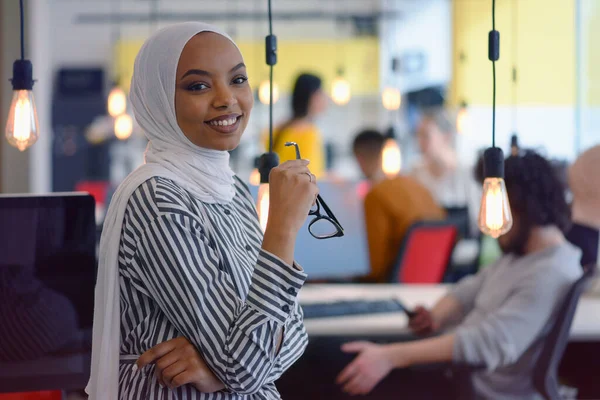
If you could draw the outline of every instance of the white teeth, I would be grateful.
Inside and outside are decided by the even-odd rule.
[[[212,121],[211,120],[210,125],[217,126],[228,126],[236,124],[237,118],[232,118],[227,120]]]

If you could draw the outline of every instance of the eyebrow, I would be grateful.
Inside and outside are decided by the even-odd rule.
[[[188,76],[191,75],[211,76],[212,74],[207,71],[199,69],[190,69],[180,78],[183,79]],[[244,63],[242,62],[232,68],[229,72],[231,73],[246,67]]]

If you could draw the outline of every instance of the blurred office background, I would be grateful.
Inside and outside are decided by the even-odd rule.
[[[280,97],[274,105],[275,122],[282,122],[288,114],[290,91],[296,74],[307,71],[322,75],[327,92],[340,72],[350,85],[351,96],[347,104],[339,105],[333,102],[317,121],[329,150],[329,169],[335,175],[352,179],[360,177],[349,147],[354,134],[365,126],[386,129],[393,125],[402,150],[404,171],[418,158],[414,129],[420,107],[443,104],[457,120],[459,132],[456,145],[463,164],[473,165],[479,149],[490,145],[492,69],[487,56],[487,33],[491,28],[491,5],[479,0],[388,0],[308,1],[278,0],[274,2],[274,29],[279,41],[279,61],[274,71]],[[26,52],[34,65],[34,90],[40,125],[40,140],[29,150],[22,153],[0,140],[1,161],[0,190],[6,192],[74,191],[81,182],[118,182],[141,162],[145,141],[134,125],[130,138],[117,140],[106,110],[107,95],[115,82],[127,93],[135,55],[144,39],[161,26],[190,19],[208,20],[228,31],[241,47],[258,100],[240,147],[232,154],[233,167],[243,180],[249,178],[254,158],[264,150],[262,136],[268,126],[268,106],[259,101],[259,85],[269,77],[264,60],[264,37],[267,33],[266,0],[223,0],[218,2],[194,0],[30,0],[26,2]],[[517,132],[521,146],[541,149],[551,158],[570,161],[582,150],[600,141],[600,51],[592,39],[600,34],[600,4],[595,0],[502,0],[497,2],[497,28],[501,33],[501,56],[498,66],[497,142],[507,151],[511,135]],[[1,2],[0,80],[2,115],[8,114],[12,63],[19,53],[18,1]],[[387,110],[382,102],[382,92],[390,87],[402,94],[399,110]]]

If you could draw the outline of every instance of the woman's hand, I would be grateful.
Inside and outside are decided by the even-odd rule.
[[[159,382],[162,386],[166,386],[172,389],[188,384],[192,384],[198,391],[205,393],[211,393],[216,392],[225,388],[224,384],[216,377],[206,364],[197,350],[185,337],[179,337],[159,344],[153,347],[140,356],[136,363],[137,369],[140,370],[149,364],[155,363],[156,367],[155,373]]]
[[[310,173],[308,166],[309,160],[289,160],[271,170],[269,178],[269,192],[270,200],[267,230],[272,229],[283,230],[285,234],[290,233],[296,235],[306,220],[311,207],[314,203],[318,192],[318,188],[316,184],[316,177]]]
[[[358,353],[358,356],[349,364],[344,369],[337,377],[336,383],[343,386],[342,390],[352,395],[363,394],[368,394],[382,379],[386,377],[395,366],[390,353],[385,346],[375,344],[368,342],[352,342],[343,345],[341,350],[347,353]]]
[[[307,160],[290,160],[271,170],[269,178],[269,214],[262,246],[264,250],[277,256],[289,265],[293,264],[295,241],[298,233],[308,217],[309,212],[316,199],[318,192],[315,176],[310,173]]]

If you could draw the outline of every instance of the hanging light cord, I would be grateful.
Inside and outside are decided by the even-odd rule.
[[[24,52],[25,54],[24,47],[24,11],[23,0],[20,0],[20,36],[21,44],[20,42],[21,48],[20,47],[21,53],[21,60],[24,60]]]
[[[518,55],[518,5],[517,0],[513,0],[512,4],[513,12],[512,18],[513,54],[512,82],[512,104],[513,102],[512,117],[513,133],[517,132],[516,131],[517,121],[517,91],[518,79],[517,75]]]
[[[489,34],[489,39],[488,58],[492,61],[493,81],[493,97],[492,120],[492,147],[496,147],[495,132],[496,108],[496,68],[495,63],[499,58],[499,32],[495,30],[495,0],[492,0],[492,30]]]
[[[273,151],[273,93],[274,86],[273,73],[273,67],[274,63],[270,62],[269,53],[270,49],[268,47],[267,52],[267,62],[269,65],[270,72],[269,70],[269,152],[272,153]],[[272,11],[271,0],[268,0],[268,12],[269,38],[273,38],[274,41],[272,23]]]

